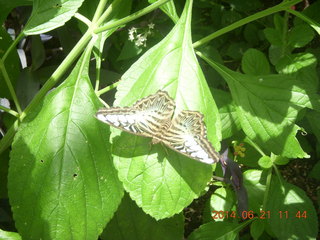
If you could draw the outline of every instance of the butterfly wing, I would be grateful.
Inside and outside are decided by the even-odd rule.
[[[206,133],[206,129],[205,125],[203,121],[203,116],[201,113],[194,111],[188,111],[184,110],[179,113],[172,121],[172,123],[168,130],[162,134],[162,142],[167,146],[174,150],[198,161],[209,164],[213,164],[219,160],[219,155],[214,149],[211,143],[207,139]]]
[[[174,101],[169,96],[167,92],[163,91],[158,91],[157,93],[149,96],[138,101],[131,107],[126,107],[122,108],[118,107],[105,108],[101,109],[97,112],[96,116],[99,120],[108,124],[112,126],[136,135],[149,137],[153,137],[160,130],[162,125],[167,122],[172,120],[171,119],[174,111],[175,105]]]

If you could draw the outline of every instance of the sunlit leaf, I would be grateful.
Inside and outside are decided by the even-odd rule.
[[[270,216],[267,220],[271,230],[275,234],[277,239],[316,239],[318,232],[318,219],[316,211],[311,201],[307,196],[305,192],[296,186],[288,183],[283,180],[280,182],[275,176],[270,185],[271,187],[269,195],[268,194],[269,199],[265,208],[270,212]],[[286,228],[286,232],[282,230]]]
[[[123,194],[123,190],[112,163],[108,141],[109,132],[107,127],[94,118],[94,114],[101,105],[94,93],[88,77],[88,58],[81,58],[68,78],[60,86],[49,93],[35,111],[26,117],[15,137],[12,148],[9,170],[9,177],[8,184],[10,201],[12,208],[16,225],[23,238],[28,239],[96,239],[112,216],[117,208]]]
[[[24,32],[27,35],[33,35],[47,32],[63,25],[76,13],[78,9],[82,4],[83,0],[34,0],[33,3],[33,9],[30,17],[25,27]]]
[[[188,239],[189,240],[201,240],[222,239],[236,239],[237,236],[240,230],[244,228],[247,224],[248,225],[249,221],[245,221],[247,222],[239,223],[241,224],[226,222],[210,222],[202,225],[192,233]]]
[[[299,110],[305,107],[313,108],[313,104],[318,104],[319,100],[314,89],[306,89],[306,85],[297,79],[295,75],[269,75],[255,76],[242,74],[231,70],[222,65],[216,63],[199,53],[209,64],[223,76],[231,90],[232,97],[235,102],[239,119],[243,130],[250,139],[269,151],[281,156],[292,158],[297,157],[301,158],[309,156],[303,150],[295,136],[299,128],[295,123]]]
[[[209,139],[219,151],[219,143],[221,136],[219,114],[203,74],[199,66],[192,47],[190,23],[191,19],[191,9],[190,2],[188,2],[180,20],[170,33],[158,44],[145,53],[123,76],[117,88],[115,106],[130,106],[137,100],[155,93],[160,89],[165,90],[176,101],[176,113],[182,110],[195,110],[203,113],[207,127]],[[157,219],[169,217],[179,212],[198,196],[210,179],[211,173],[211,167],[188,158],[159,144],[151,146],[149,139],[135,136],[112,129],[113,134],[114,154],[114,162],[119,173],[119,177],[130,195],[143,210]]]

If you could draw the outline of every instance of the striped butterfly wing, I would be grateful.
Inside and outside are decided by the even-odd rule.
[[[172,121],[171,125],[166,132],[163,133],[162,138],[162,142],[167,146],[174,150],[187,156],[198,161],[209,164],[213,164],[219,160],[219,155],[214,149],[211,143],[207,139],[206,133],[206,129],[205,125],[203,121],[203,116],[201,113],[194,111],[190,111],[184,110],[179,113]]]
[[[96,116],[99,120],[108,124],[112,126],[136,135],[148,137],[152,137],[159,132],[161,128],[165,123],[170,122],[174,111],[175,106],[174,102],[165,91],[158,91],[157,93],[137,101],[132,107],[123,107],[125,108],[117,107],[105,108],[101,109],[97,112]]]

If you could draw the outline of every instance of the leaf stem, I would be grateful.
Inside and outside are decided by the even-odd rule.
[[[96,91],[96,95],[99,96],[115,88],[116,88],[120,81],[119,79],[119,81],[112,84],[98,91]]]
[[[0,68],[2,72],[3,76],[8,88],[12,98],[14,102],[16,107],[19,114],[21,114],[22,111],[16,94],[13,87],[12,83],[8,74],[6,68],[2,59],[0,61]]]
[[[265,210],[266,208],[267,203],[268,199],[268,197],[271,185],[272,173],[272,168],[269,168],[268,170],[266,182],[266,188],[263,201],[262,210]]]
[[[281,11],[286,10],[293,5],[297,4],[297,3],[303,1],[301,0],[294,0],[292,1],[284,1],[279,4],[275,6],[259,12],[242,19],[232,24],[228,25],[228,26],[217,31],[193,43],[193,47],[196,48],[207,43],[208,42],[218,37],[219,36],[231,31],[248,23],[252,22],[256,20],[275,13]]]
[[[2,110],[18,118],[19,117],[19,113],[11,109],[5,107],[1,105],[0,106],[0,110]]]
[[[109,0],[100,0],[95,12],[94,17],[93,15],[92,23],[96,23],[101,16],[102,13],[108,1]]]
[[[93,22],[95,22],[97,27],[101,25],[110,15],[111,14],[113,9],[115,9],[120,2],[124,0],[114,0],[105,11],[104,11],[102,15],[100,15],[99,19],[95,19],[95,21]]]
[[[74,17],[76,18],[87,25],[89,27],[91,26],[92,22],[87,18],[83,15],[79,13],[75,13]]]
[[[1,60],[3,61],[3,64],[10,53],[16,46],[24,36],[25,36],[23,32],[20,32],[20,34],[18,36],[12,43],[6,51]]]
[[[123,25],[140,17],[156,9],[163,4],[169,1],[170,0],[158,0],[158,1],[152,4],[147,7],[136,12],[132,14],[117,21],[115,21],[104,26],[96,28],[93,32],[97,34],[98,33],[111,29],[118,26]],[[100,21],[100,18],[98,22],[99,23],[101,23],[104,19],[106,11],[102,16]]]
[[[246,141],[248,141],[248,143],[258,151],[262,156],[266,156],[266,155],[259,146],[255,143],[248,137],[246,137]]]

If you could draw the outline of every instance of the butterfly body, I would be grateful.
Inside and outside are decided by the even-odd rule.
[[[173,99],[169,97],[168,93],[163,91],[158,91],[157,93],[137,101],[132,107],[126,107],[122,108],[118,107],[106,108],[101,109],[97,112],[96,116],[99,120],[112,126],[136,135],[152,138],[152,144],[162,143],[177,152],[201,162],[209,164],[216,163],[219,159],[219,155],[214,149],[211,143],[207,140],[206,133],[206,128],[203,122],[203,115],[196,111],[183,110],[173,117],[175,106]]]

